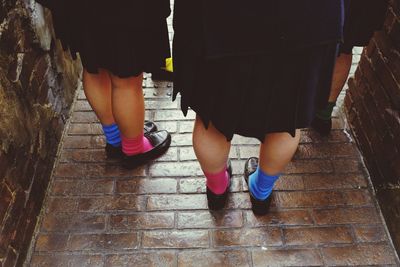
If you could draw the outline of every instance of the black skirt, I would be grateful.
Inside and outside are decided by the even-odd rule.
[[[211,58],[207,56],[201,18],[194,17],[175,9],[174,27],[175,31],[173,48],[174,66],[174,98],[180,93],[181,97],[181,107],[184,114],[191,108],[200,116],[206,127],[212,122],[215,127],[226,136],[227,140],[231,140],[234,134],[257,138],[262,142],[267,133],[282,132],[287,132],[294,135],[296,129],[308,127],[312,121],[316,109],[324,107],[327,103],[330,91],[333,69],[337,53],[338,41],[293,49],[281,48],[277,47],[274,51],[264,53],[235,55]],[[181,25],[186,23],[179,20],[187,15],[187,24],[191,22],[191,28],[187,30]]]
[[[138,76],[143,72],[153,72],[165,65],[165,59],[170,57],[170,44],[166,19],[170,13],[169,0],[117,0],[113,1],[75,0],[39,0],[38,2],[51,9],[53,15],[53,19],[56,36],[60,39],[64,49],[70,49],[73,56],[79,52],[84,68],[91,73],[97,73],[99,68],[107,69],[115,75],[122,77]]]
[[[388,6],[388,0],[346,0],[344,32],[344,41],[340,48],[341,53],[351,54],[353,46],[367,46],[375,31],[380,30],[382,27]]]

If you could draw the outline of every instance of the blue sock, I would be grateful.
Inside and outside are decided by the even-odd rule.
[[[114,123],[114,124],[106,126],[107,125],[102,125],[104,134],[105,134],[106,140],[107,143],[115,147],[121,146],[121,141],[120,132],[117,124]]]
[[[268,198],[271,194],[275,183],[279,178],[280,175],[274,176],[270,176],[265,173],[258,167],[256,172],[253,173],[249,178],[249,189],[252,195],[258,200],[264,200]]]

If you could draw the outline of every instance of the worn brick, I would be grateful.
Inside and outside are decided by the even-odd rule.
[[[142,177],[146,176],[146,166],[141,166],[136,168],[132,170],[127,170],[118,164],[117,165],[111,164],[85,164],[87,165],[82,165],[83,171],[83,175],[88,178],[96,178],[94,179],[113,177]]]
[[[75,164],[65,163],[61,163],[63,164],[58,164],[54,174],[57,177],[66,177],[81,178],[83,175],[84,170],[84,166]]]
[[[235,135],[233,139],[232,140],[232,144],[235,145],[259,145],[260,143],[260,141],[258,139],[254,138],[249,138],[238,135]],[[254,155],[252,156],[257,156],[255,155]]]
[[[280,210],[276,211],[270,211],[267,215],[263,216],[255,216],[252,211],[245,211],[246,217],[246,224],[251,227],[255,227],[273,225],[291,225],[295,226],[306,225],[312,225],[313,221],[310,213],[306,210]]]
[[[360,160],[342,159],[337,159],[332,162],[336,173],[343,173],[343,172],[347,173],[351,172],[358,173],[362,172],[363,168],[362,164]]]
[[[241,159],[246,159],[252,157],[259,157],[259,150],[260,150],[258,146],[240,146],[239,149],[239,154]]]
[[[314,143],[322,143],[326,142],[331,143],[347,143],[351,141],[346,134],[344,134],[342,130],[332,130],[329,135],[330,136],[324,137],[323,137],[318,133],[313,130],[306,130],[302,131],[302,134],[300,142],[301,144],[313,142]]]
[[[345,227],[324,227],[320,228],[297,228],[283,229],[285,240],[286,245],[299,245],[297,246],[312,245],[310,246],[333,244],[348,244],[353,242],[351,235],[350,229]]]
[[[247,252],[245,251],[183,251],[178,254],[178,267],[217,267],[221,266],[232,267],[245,267],[249,266]]]
[[[61,152],[60,161],[62,163],[74,163],[91,162],[92,160],[92,154],[94,153],[93,150],[72,149],[71,149],[69,150],[64,150]],[[106,158],[104,151],[105,150],[101,150],[100,154],[101,153],[104,155],[103,160],[103,162]]]
[[[329,191],[319,191],[321,192],[313,191],[307,191],[309,192],[301,191],[295,191],[293,192],[275,192],[274,195],[278,207],[286,208],[309,207],[323,207],[336,206],[343,205],[344,201],[343,197],[341,192]]]
[[[142,239],[142,246],[145,248],[209,248],[209,238],[208,231],[204,230],[183,230],[181,231],[158,231],[144,232]]]
[[[178,217],[177,227],[182,229],[187,228],[193,228],[191,229],[200,228],[228,228],[243,227],[243,216],[241,211],[229,211],[222,213],[212,213],[208,211],[203,212],[199,211],[197,212],[182,212],[178,213]]]
[[[396,264],[395,257],[392,250],[390,246],[386,245],[377,245],[359,245],[347,247],[331,248],[322,248],[322,253],[327,265],[332,266],[340,266],[359,265],[363,266],[370,265],[377,265]]]
[[[192,121],[180,121],[179,124],[179,132],[182,133],[192,133],[194,126],[194,122]]]
[[[323,261],[319,253],[317,250],[307,249],[287,249],[285,250],[256,250],[252,251],[253,263],[255,267],[262,267],[267,265],[270,266],[323,266]]]
[[[333,172],[332,162],[328,160],[322,160],[316,159],[314,160],[295,160],[288,164],[288,165],[285,170],[286,175],[287,174],[303,174],[322,173],[329,173]]]
[[[174,121],[160,121],[156,122],[158,129],[162,130],[166,130],[170,133],[176,133],[178,128],[178,122]],[[185,122],[180,122],[183,123]]]
[[[195,195],[153,195],[148,197],[147,208],[149,210],[182,210],[203,209],[208,209],[206,195],[201,195],[197,194]]]
[[[174,162],[178,161],[178,148],[176,147],[171,147],[167,150],[168,151],[156,159],[154,160],[157,162]]]
[[[135,179],[123,180],[116,180],[116,193],[125,193],[140,194],[173,193],[177,193],[177,180],[175,179],[164,178],[160,179],[141,179],[133,178]]]
[[[244,246],[282,246],[282,240],[281,233],[279,228],[271,227],[266,228],[243,229],[237,230],[216,230],[212,232],[212,237],[213,243],[215,247],[221,247]]]
[[[82,198],[78,200],[78,207],[79,211],[84,212],[93,212],[114,211],[120,211],[124,210],[133,211],[143,211],[145,208],[146,199],[145,196],[121,195],[114,196],[97,197],[87,198]]]
[[[368,205],[373,206],[373,202],[371,196],[371,194],[366,190],[345,190],[347,191],[343,191],[343,194],[345,202],[343,202],[347,205],[351,205],[354,206],[358,205],[359,206],[363,206]]]
[[[79,100],[75,102],[74,107],[74,111],[92,111],[92,109],[89,103],[87,102],[89,101],[83,100]]]
[[[156,99],[158,100],[147,100],[145,104],[146,104],[146,109],[151,110],[160,110],[161,113],[162,111],[163,110],[167,110],[176,109],[178,108],[178,104],[175,100],[175,102],[173,102],[169,99],[165,100],[160,100]]]
[[[103,266],[103,259],[101,255],[80,255],[68,254],[46,255],[42,255],[34,254],[30,266],[35,267],[51,266],[64,267],[76,266],[85,267],[96,267]]]
[[[141,213],[125,215],[112,215],[110,219],[110,225],[111,229],[120,231],[124,230],[149,229],[147,230],[156,229],[167,229],[175,227],[175,218],[174,213],[168,212],[166,213]]]
[[[41,229],[48,232],[61,232],[68,231],[75,232],[98,231],[104,230],[105,226],[105,217],[100,215],[85,214],[73,213],[65,213],[63,214],[49,214],[44,218]]]
[[[179,160],[182,161],[192,161],[197,159],[195,154],[194,151],[193,147],[189,146],[191,147],[180,147],[179,150]]]
[[[233,193],[229,195],[226,206],[226,209],[249,209],[251,208],[251,204],[249,194],[247,193]]]
[[[78,203],[77,199],[73,198],[66,198],[52,197],[48,200],[47,213],[51,213],[70,212],[76,212],[78,208]]]
[[[93,134],[93,133],[92,129],[91,124],[75,123],[77,124],[71,124],[66,132],[70,135],[89,135]]]
[[[178,110],[163,110],[161,111],[156,111],[154,116],[154,120],[157,121],[167,121],[188,120],[192,120],[195,118],[195,114],[194,112],[190,110],[187,115],[186,118],[183,114],[182,111]]]
[[[70,251],[91,251],[98,252],[103,250],[114,251],[120,251],[137,249],[139,246],[139,237],[137,233],[124,233],[120,234],[87,234],[71,235],[67,249]]]
[[[329,209],[313,210],[313,216],[315,219],[317,224],[375,224],[380,223],[379,217],[375,208],[371,207],[363,207],[359,208],[343,208]]]
[[[107,255],[105,261],[105,266],[110,267],[123,267],[138,266],[161,267],[165,267],[174,266],[176,259],[175,252],[164,252],[159,251],[156,253],[147,253],[127,254],[123,254]]]
[[[73,123],[94,123],[98,122],[98,120],[94,112],[74,112],[72,116],[71,121]]]
[[[80,100],[86,100],[86,96],[83,90],[78,90],[77,93],[77,99]]]
[[[179,164],[173,163],[156,163],[151,165],[150,170],[150,175],[154,177],[177,177],[194,176],[201,175],[203,174],[201,170],[200,166],[198,162],[184,162]]]
[[[387,241],[387,237],[385,231],[382,227],[378,226],[354,226],[354,230],[356,238],[359,242],[382,242]]]
[[[172,139],[171,146],[191,146],[192,144],[192,134],[183,134],[179,133],[181,134],[172,135]]]
[[[52,195],[63,196],[76,196],[83,195],[81,196],[97,195],[112,194],[114,185],[114,181],[111,179],[103,179],[99,180],[78,180],[80,181],[72,180],[58,180],[54,181],[51,192],[52,192]]]
[[[350,143],[337,144],[335,143],[322,143],[317,146],[311,143],[309,144],[301,144],[298,149],[294,157],[296,159],[315,159],[338,158],[342,158],[344,157],[349,158],[353,158],[358,156],[358,152],[354,144]]]
[[[326,189],[348,189],[355,188],[353,189],[363,188],[367,187],[367,183],[365,177],[360,174],[318,174],[314,175],[307,175],[303,177],[304,187],[309,190]]]
[[[69,237],[69,235],[61,234],[40,234],[37,239],[35,249],[37,251],[44,252],[48,252],[61,251],[66,249],[67,248],[67,244]]]
[[[274,187],[275,190],[289,191],[300,190],[304,190],[305,188],[303,178],[309,176],[289,175],[282,175],[276,183]],[[248,184],[244,183],[246,185],[245,187],[247,190],[247,185]]]

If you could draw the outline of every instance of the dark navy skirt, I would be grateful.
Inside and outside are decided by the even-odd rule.
[[[340,53],[351,54],[354,46],[367,46],[375,31],[380,30],[383,24],[388,5],[388,0],[346,0],[345,5],[344,43],[340,45]]]
[[[170,44],[166,19],[170,13],[170,7],[169,0],[116,0],[112,1],[100,0],[38,0],[38,2],[49,8],[52,12],[55,31],[58,39],[60,39],[64,48],[70,50],[74,57],[79,52],[84,68],[91,73],[97,73],[99,68],[107,69],[115,75],[122,77],[138,76],[143,72],[152,72],[165,65],[165,59],[170,57]]]
[[[294,135],[296,129],[308,127],[314,116],[315,110],[326,106],[330,90],[334,64],[337,54],[337,44],[325,44],[293,51],[277,50],[267,54],[227,57],[209,60],[202,53],[202,44],[201,40],[190,39],[180,36],[180,32],[175,32],[174,49],[174,97],[181,94],[181,108],[184,114],[191,108],[200,116],[206,127],[212,122],[215,127],[226,136],[227,140],[231,140],[234,134],[257,138],[262,142],[267,133],[282,132],[287,132]]]

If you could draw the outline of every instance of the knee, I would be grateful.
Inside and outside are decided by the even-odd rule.
[[[111,81],[113,89],[120,89],[118,88],[125,89],[130,88],[137,89],[141,89],[143,80],[142,75],[136,77],[134,76],[125,78],[121,78],[117,76],[113,75],[111,75]]]

